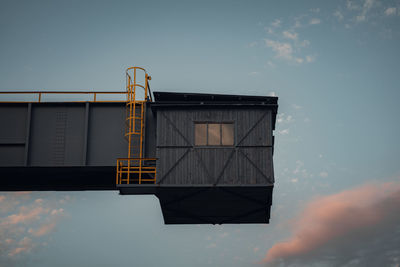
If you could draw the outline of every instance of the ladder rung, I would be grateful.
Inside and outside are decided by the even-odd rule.
[[[154,174],[157,173],[153,170],[145,171],[131,171],[133,170],[129,171],[123,170],[119,170],[118,173],[143,173]]]
[[[136,131],[132,132],[127,132],[126,135],[135,134],[139,134],[139,135],[142,133],[138,132],[134,132]]]

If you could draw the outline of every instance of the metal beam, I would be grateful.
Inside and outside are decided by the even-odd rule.
[[[87,165],[87,155],[88,143],[89,125],[89,115],[90,105],[88,101],[85,105],[85,110],[84,129],[84,137],[83,148],[82,161],[82,165],[85,166]]]
[[[24,161],[24,166],[28,166],[29,162],[29,145],[31,129],[31,123],[32,103],[28,103],[27,107],[26,126],[25,144]]]

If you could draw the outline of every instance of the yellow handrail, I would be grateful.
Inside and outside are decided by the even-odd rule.
[[[0,103],[32,103],[55,102],[74,102],[78,103],[87,102],[126,102],[126,100],[98,100],[98,95],[123,95],[127,96],[128,92],[122,91],[0,91],[0,98]],[[53,100],[49,101],[43,100],[46,95],[92,95],[91,100],[71,101],[66,101],[61,99],[59,100]],[[25,100],[17,101],[9,101],[1,99],[4,95],[32,95],[37,100],[29,101],[23,101]]]

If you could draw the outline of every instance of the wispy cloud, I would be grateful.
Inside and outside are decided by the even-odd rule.
[[[267,253],[263,261],[269,265],[290,266],[308,266],[311,260],[313,263],[320,262],[324,266],[347,266],[352,263],[356,266],[394,266],[399,263],[400,250],[398,246],[400,239],[400,233],[397,229],[400,225],[400,181],[385,183],[373,183],[324,197],[317,197],[307,205],[293,225],[293,235],[287,241],[275,244]]]
[[[292,107],[297,110],[303,109],[302,108],[302,106],[296,104],[292,104]]]
[[[270,23],[269,26],[265,27],[268,37],[264,39],[265,45],[275,53],[275,58],[294,65],[300,65],[304,63],[310,63],[314,61],[316,57],[307,57],[303,55],[305,48],[310,49],[309,47],[311,43],[309,40],[300,38],[299,31],[304,31],[304,29],[312,24],[317,24],[321,23],[321,20],[316,18],[311,19],[309,14],[302,14],[291,19],[289,18],[288,23],[284,23],[279,18]],[[320,11],[319,8],[309,10],[314,15]],[[268,61],[272,63],[267,65],[275,64],[270,60]],[[292,23],[294,19],[295,24]]]
[[[255,71],[251,72],[247,75],[252,76],[256,76],[260,74],[259,72]]]
[[[357,26],[363,25],[367,23],[374,26],[383,37],[390,39],[392,33],[395,29],[388,29],[388,26],[391,27],[384,22],[385,19],[389,19],[389,17],[398,17],[395,15],[399,14],[399,6],[393,3],[389,6],[385,6],[386,2],[378,0],[347,0],[344,5],[339,5],[336,9],[332,14],[340,24],[341,23],[347,29],[357,28]]]
[[[284,113],[279,113],[277,116],[277,123],[280,124],[286,124],[294,122],[294,120],[292,116],[291,115],[287,115]],[[297,105],[296,107],[298,107]]]
[[[347,0],[346,2],[346,6],[348,10],[359,10],[361,9],[360,5],[355,2],[356,1],[351,0]]]
[[[271,24],[271,26],[276,27],[280,27],[281,24],[281,20],[279,19],[275,19]]]
[[[267,47],[271,48],[275,53],[275,57],[278,59],[282,59],[286,61],[295,63],[300,64],[304,62],[304,59],[298,56],[294,56],[294,49],[291,43],[287,42],[273,41],[275,40],[268,39],[264,39],[265,43]]]
[[[285,38],[291,39],[293,40],[297,40],[298,36],[299,35],[295,32],[285,31],[282,33]]]
[[[273,51],[276,52],[276,57],[285,59],[290,60],[293,58],[293,49],[291,44],[289,43],[281,42],[268,39],[265,39],[265,42],[266,46],[272,48]]]
[[[288,115],[284,113],[279,113],[277,116],[277,124],[278,124],[280,129],[276,132],[280,135],[285,135],[289,134],[290,130],[289,129],[290,123],[291,125],[294,121],[294,118],[290,115]]]
[[[355,17],[357,22],[362,22],[367,20],[367,15],[369,11],[373,6],[375,1],[373,0],[365,0],[363,6],[362,4],[361,13]]]
[[[272,61],[268,60],[267,62],[267,66],[269,66],[271,68],[275,68],[275,65]]]
[[[323,178],[324,178],[328,177],[328,173],[324,171],[322,172],[320,172],[319,176]]]
[[[27,237],[24,237],[17,243],[15,247],[10,250],[8,254],[9,257],[13,257],[24,252],[30,252],[35,246],[31,238]]]
[[[53,231],[56,225],[55,221],[50,223],[47,223],[42,225],[37,229],[35,230],[31,228],[27,231],[34,236],[38,237],[49,234],[50,233]]]
[[[311,12],[318,13],[320,12],[320,8],[314,8],[310,9]]]
[[[391,8],[387,8],[384,13],[385,13],[386,16],[389,16],[396,15],[397,11],[397,8],[395,7],[389,7]]]
[[[289,134],[289,129],[282,129],[284,130],[280,130],[279,129],[278,134],[282,135],[286,135]]]
[[[310,63],[315,61],[315,56],[309,55],[306,56],[306,60],[309,64]]]
[[[32,221],[40,219],[40,215],[45,214],[49,212],[49,210],[39,206],[31,208],[31,207],[22,206],[21,208],[20,206],[20,210],[18,213],[10,215],[5,218],[1,224],[2,225],[26,224],[32,222]]]
[[[43,198],[35,198],[36,194],[30,193],[18,194],[20,193],[7,193],[0,196],[1,209],[0,210],[0,265],[4,264],[10,266],[16,257],[19,259],[34,249],[40,247],[42,243],[39,239],[49,234],[55,230],[57,223],[64,215],[64,210],[58,206],[69,200],[69,196],[61,197],[56,201],[50,201]]]
[[[338,21],[342,21],[344,18],[344,16],[341,11],[337,10],[332,14],[337,18]]]
[[[310,25],[314,25],[322,23],[321,22],[321,20],[317,18],[312,18],[309,23]]]

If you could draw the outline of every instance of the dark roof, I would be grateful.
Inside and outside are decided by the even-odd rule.
[[[191,108],[220,108],[233,107],[238,108],[242,107],[247,108],[265,108],[273,110],[272,119],[272,128],[275,129],[276,117],[278,106],[278,97],[266,96],[233,95],[213,94],[187,93],[167,92],[153,92],[155,102],[149,102],[153,111],[160,108],[188,109]]]
[[[182,102],[191,103],[196,102],[213,103],[217,102],[230,103],[244,103],[248,102],[268,104],[277,104],[278,97],[264,96],[235,95],[215,94],[188,93],[166,92],[154,92],[154,97],[156,102]]]

